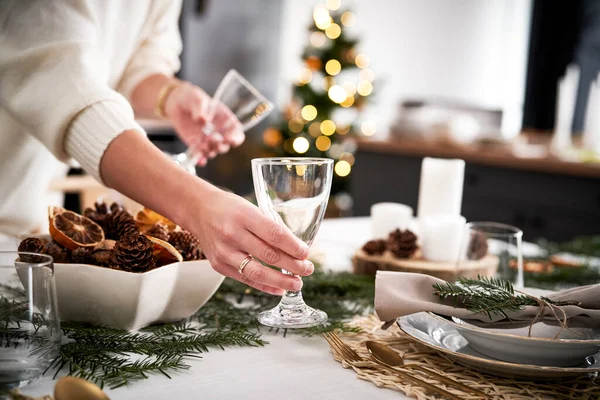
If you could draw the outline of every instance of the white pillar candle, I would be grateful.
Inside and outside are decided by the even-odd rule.
[[[423,159],[420,180],[418,206],[418,214],[419,218],[432,215],[460,215],[462,202],[465,164],[464,160],[454,159],[450,160],[444,159],[439,159],[427,157]]]
[[[371,208],[371,214],[372,232],[373,238],[382,239],[387,238],[390,232],[394,231],[396,229],[406,230],[413,219],[413,209],[407,205],[395,203],[386,202],[374,204]]]
[[[420,219],[421,243],[423,257],[427,260],[445,262],[457,262],[460,256],[463,237],[466,223],[466,219],[461,216],[449,215],[426,216]]]

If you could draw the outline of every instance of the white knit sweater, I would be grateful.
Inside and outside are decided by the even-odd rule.
[[[0,234],[25,234],[40,227],[46,219],[46,194],[50,180],[59,172],[67,170],[64,163],[71,158],[77,160],[87,172],[99,180],[100,160],[111,141],[122,132],[129,129],[143,130],[134,120],[133,111],[127,100],[137,84],[150,75],[160,73],[171,75],[178,70],[181,47],[178,22],[182,1],[154,0],[1,0],[0,8]]]

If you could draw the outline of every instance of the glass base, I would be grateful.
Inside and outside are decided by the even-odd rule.
[[[312,308],[303,303],[291,306],[281,303],[272,309],[260,313],[257,318],[260,323],[266,326],[277,328],[291,329],[300,328],[306,328],[320,325],[326,322],[328,318],[327,314],[320,310]]]

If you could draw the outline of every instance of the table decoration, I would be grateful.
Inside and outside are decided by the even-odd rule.
[[[462,259],[461,248],[466,223],[466,219],[459,215],[451,215],[432,215],[421,217],[419,223],[422,236],[422,249],[424,258],[431,261],[436,261],[456,263]]]
[[[372,228],[372,237],[376,239],[381,239],[386,238],[388,234],[396,229],[405,230],[409,228],[413,218],[413,209],[407,205],[396,203],[385,202],[383,203],[378,203],[371,206],[370,213]]]
[[[465,164],[464,160],[450,160],[425,157],[422,162],[419,190],[418,205],[418,218],[433,215],[461,215]]]
[[[492,398],[500,400],[544,400],[549,398],[566,399],[594,399],[600,396],[600,388],[588,375],[572,375],[555,382],[534,381],[530,379],[513,379],[508,373],[505,377],[487,374],[478,364],[467,368],[457,363],[441,350],[423,343],[403,332],[395,324],[386,330],[380,329],[381,320],[374,315],[354,318],[352,324],[361,330],[357,333],[345,333],[340,335],[343,340],[367,360],[363,364],[350,363],[337,353],[333,353],[333,357],[345,368],[353,370],[359,379],[371,382],[377,386],[394,390],[419,400],[433,400],[438,398],[427,393],[422,387],[408,382],[380,367],[368,359],[369,354],[365,345],[367,341],[375,341],[391,346],[409,363],[430,369],[442,375],[485,393]],[[445,389],[460,395],[465,399],[476,398],[457,391],[450,387],[443,385]],[[434,379],[423,374],[421,378],[432,384],[441,385]],[[549,367],[536,367],[545,369],[536,376],[552,375],[548,371]]]

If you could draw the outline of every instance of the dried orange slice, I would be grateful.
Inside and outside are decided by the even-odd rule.
[[[52,219],[58,214],[62,212],[67,211],[65,208],[58,206],[49,206],[48,209],[48,216],[50,225],[52,225]]]
[[[176,262],[180,262],[183,261],[183,257],[172,245],[167,242],[157,238],[150,236],[146,235],[147,238],[152,242],[153,246],[153,253],[156,260],[158,266],[162,266]]]
[[[147,208],[144,208],[138,212],[135,218],[136,223],[139,229],[144,233],[153,228],[155,224],[159,222],[167,226],[168,230],[171,231],[176,229],[177,225],[173,222],[159,214]]]
[[[75,213],[71,211],[63,211],[54,215],[51,220],[49,230],[54,241],[71,250],[75,250],[81,247],[94,247],[104,241],[104,233],[101,227],[90,219],[84,216]]]

